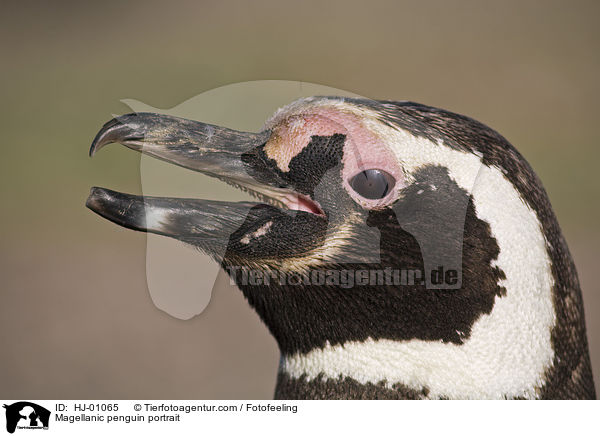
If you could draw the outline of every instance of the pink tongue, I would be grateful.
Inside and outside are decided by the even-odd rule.
[[[292,198],[288,198],[287,205],[291,210],[295,210],[308,212],[319,215],[322,215],[323,213],[319,206],[316,203],[309,199],[305,198],[301,196],[295,196]]]
[[[322,211],[320,209],[313,201],[307,200],[301,197],[298,197],[298,204],[299,210],[310,212],[314,214],[322,214]]]

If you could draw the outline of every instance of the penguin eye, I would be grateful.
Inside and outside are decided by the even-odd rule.
[[[380,199],[385,197],[395,185],[395,179],[388,173],[379,169],[368,169],[354,176],[350,181],[350,185],[358,194],[367,199]]]

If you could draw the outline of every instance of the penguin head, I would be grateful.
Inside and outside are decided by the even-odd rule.
[[[127,227],[167,235],[196,246],[221,260],[226,248],[226,262],[256,267],[272,266],[276,267],[336,264],[345,258],[363,261],[379,258],[379,237],[366,224],[372,214],[382,212],[396,203],[405,184],[405,176],[397,160],[384,142],[362,125],[358,114],[319,105],[329,99],[304,99],[281,110],[267,122],[263,131],[257,134],[235,131],[169,116],[145,113],[129,114],[110,121],[98,134],[92,146],[91,155],[110,142],[120,142],[129,147],[160,159],[219,178],[254,195],[260,202],[225,203],[186,199],[135,197],[94,187],[87,206],[105,217]],[[127,214],[119,213],[119,207],[126,204],[128,208]]]
[[[293,379],[348,378],[393,389],[400,384],[432,398],[538,397],[555,356],[550,333],[556,322],[553,299],[554,280],[544,229],[533,204],[536,197],[546,198],[537,180],[520,155],[496,132],[469,118],[414,103],[328,97],[314,97],[296,101],[274,113],[260,133],[247,133],[165,115],[134,113],[109,121],[92,143],[91,154],[112,141],[154,157],[213,176],[253,194],[259,201],[235,203],[177,198],[140,197],[94,187],[86,205],[100,215],[123,226],[175,238],[211,254],[231,276],[277,340],[282,354],[281,372]]]

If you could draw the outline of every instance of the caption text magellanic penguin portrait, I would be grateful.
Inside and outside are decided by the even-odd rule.
[[[331,96],[300,97],[275,111],[258,132],[248,132],[163,113],[136,111],[109,120],[96,135],[90,150],[91,156],[110,143],[119,143],[142,154],[222,181],[254,197],[249,201],[226,201],[176,196],[134,195],[94,186],[85,205],[95,213],[123,227],[174,240],[193,249],[190,255],[207,256],[227,274],[233,287],[238,288],[274,338],[281,353],[274,399],[595,399],[580,285],[574,264],[544,187],[527,161],[500,133],[467,116],[414,102]],[[205,276],[203,286],[212,286],[211,277]]]

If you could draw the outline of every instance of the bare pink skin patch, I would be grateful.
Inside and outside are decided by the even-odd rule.
[[[286,118],[272,129],[272,135],[264,149],[267,156],[276,161],[278,168],[282,171],[289,172],[289,162],[297,155],[310,143],[312,136],[330,136],[337,133],[345,135],[346,139],[343,150],[342,167],[343,186],[351,197],[365,209],[377,209],[382,208],[392,203],[398,198],[400,190],[406,186],[404,173],[392,152],[379,137],[364,126],[356,115],[331,108],[320,107],[308,112],[290,116]],[[353,177],[368,169],[376,169],[383,170],[393,176],[396,182],[394,186],[384,198],[375,200],[362,197],[350,187],[350,182]]]
[[[299,154],[311,141],[311,136],[330,136],[336,133],[347,134],[344,126],[327,117],[315,113],[290,116],[273,128],[269,141],[265,145],[264,150],[268,158],[275,160],[279,169],[284,172],[289,172],[289,164],[293,157]]]

